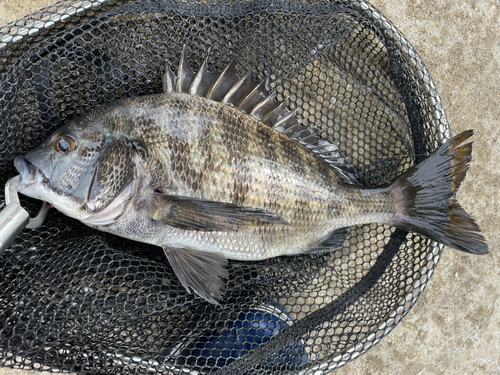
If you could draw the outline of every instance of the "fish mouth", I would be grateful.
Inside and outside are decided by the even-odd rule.
[[[32,163],[28,160],[21,156],[17,156],[14,160],[14,164],[17,170],[21,176],[21,181],[18,187],[18,192],[22,192],[33,185],[46,184],[50,181],[49,180],[42,170],[37,167]]]

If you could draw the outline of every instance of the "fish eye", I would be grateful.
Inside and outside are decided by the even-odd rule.
[[[68,153],[75,150],[76,148],[76,143],[73,138],[70,137],[66,135],[59,135],[55,140],[54,142],[55,150],[62,153]]]

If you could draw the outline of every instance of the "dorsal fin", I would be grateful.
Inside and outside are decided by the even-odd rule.
[[[163,76],[163,91],[166,92],[173,92],[177,91],[176,88],[176,84],[177,78],[173,73],[170,66],[169,66],[167,60],[166,63],[166,67],[165,72]]]
[[[220,74],[218,73],[209,72],[207,67],[208,61],[207,63],[209,52],[207,52],[207,55],[197,73],[193,77],[189,87],[189,94],[203,97],[207,97],[208,92],[211,88],[215,82],[219,78]]]
[[[244,97],[245,97],[251,92],[252,92],[256,85],[254,81],[252,71],[244,76],[234,83],[232,87],[228,90],[221,102],[227,104],[234,105],[232,106],[238,107],[238,105]]]
[[[268,99],[268,96],[270,96],[268,88],[268,80],[267,78],[259,83],[246,95],[241,99],[237,106],[237,108],[244,112],[249,114],[253,114],[253,110],[262,102]]]
[[[216,80],[213,84],[209,89],[207,93],[207,98],[216,101],[221,101],[225,96],[229,90],[239,79],[239,78],[236,72],[236,61],[233,59],[219,75]]]
[[[192,78],[194,74],[191,68],[187,59],[187,49],[184,44],[182,51],[180,59],[177,77],[177,92],[189,93],[189,89],[191,82]]]
[[[174,75],[170,67],[166,63],[166,71],[163,77],[163,85],[164,91],[179,92],[203,97],[230,105],[251,116],[280,132],[297,141],[324,160],[348,183],[356,183],[356,178],[352,165],[340,154],[338,146],[330,141],[319,137],[321,131],[312,126],[303,126],[296,116],[296,111],[289,110],[284,104],[277,101],[274,92],[269,92],[269,80],[265,79],[259,83],[255,83],[251,72],[240,78],[236,72],[236,63],[233,59],[221,73],[209,72],[207,66],[208,54],[197,72],[193,72],[187,60],[187,50],[184,45],[181,54],[177,76]]]

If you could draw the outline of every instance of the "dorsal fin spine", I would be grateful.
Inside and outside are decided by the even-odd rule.
[[[239,79],[236,73],[236,61],[234,58],[224,69],[217,78],[213,84],[209,89],[207,93],[207,98],[212,100],[221,101],[229,90]]]
[[[274,124],[273,123],[273,128],[281,133],[282,133],[290,126],[296,123],[296,111],[292,111],[285,115],[281,118]]]
[[[281,104],[277,102],[275,98],[275,95],[276,94],[272,93],[254,107],[251,113],[251,115],[258,119],[262,121],[263,116],[267,115],[268,113],[272,111],[280,105]]]
[[[171,92],[175,91],[176,87],[176,80],[177,78],[173,73],[170,66],[169,65],[167,60],[165,64],[166,65],[165,72],[163,76],[163,88],[164,92]]]
[[[271,94],[267,96],[256,104],[250,112],[252,115],[261,109],[266,107],[266,105],[268,105],[273,102],[274,98],[274,94],[271,93]]]
[[[187,93],[192,79],[193,73],[187,60],[187,49],[185,45],[183,47],[179,64],[177,79],[177,92],[182,92]]]
[[[269,125],[266,121],[276,118],[277,121],[280,115],[280,111],[286,110],[284,108],[284,104],[283,102],[279,103],[277,101],[278,105],[275,108],[266,113],[262,118],[262,122],[267,123],[265,124]]]
[[[221,73],[213,73],[208,71],[207,66],[208,52],[206,57],[197,72],[193,72],[187,60],[187,49],[183,45],[178,71],[177,78],[172,72],[167,62],[165,73],[163,77],[163,87],[165,91],[180,92],[207,98],[227,105],[231,105],[261,121],[267,125],[297,141],[324,160],[344,178],[348,183],[356,183],[356,178],[351,165],[340,155],[338,146],[331,142],[318,136],[322,131],[312,126],[304,127],[297,118],[295,110],[291,111],[285,107],[283,103],[278,103],[275,99],[275,93],[269,93],[269,79],[267,78],[259,83],[254,83],[252,71],[239,78],[236,72],[236,63],[234,59],[227,65]]]
[[[234,83],[232,87],[228,91],[224,97],[221,102],[225,104],[228,103],[232,104],[236,107],[241,99],[238,97],[239,90],[242,90],[243,87],[248,87],[253,81],[253,75],[251,71]]]
[[[245,97],[241,99],[237,106],[237,108],[245,112],[250,114],[257,105],[270,94],[267,89],[267,77],[266,79],[257,84]]]
[[[203,76],[207,74],[208,73],[207,68],[207,64],[208,54],[207,52],[207,57],[204,59],[202,64],[199,69],[195,74],[190,83],[189,88],[189,94],[194,95],[198,94],[197,93],[198,87],[200,86]]]

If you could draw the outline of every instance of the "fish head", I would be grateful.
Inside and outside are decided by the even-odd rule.
[[[55,132],[41,144],[26,155],[18,156],[14,159],[15,166],[21,176],[18,192],[28,196],[48,202],[61,212],[88,224],[103,225],[108,224],[122,214],[126,204],[137,189],[135,163],[140,159],[139,146],[134,142],[107,130],[105,125],[100,126],[81,118],[77,118]],[[97,221],[94,220],[100,212],[104,212]],[[118,198],[120,202],[112,203]]]

